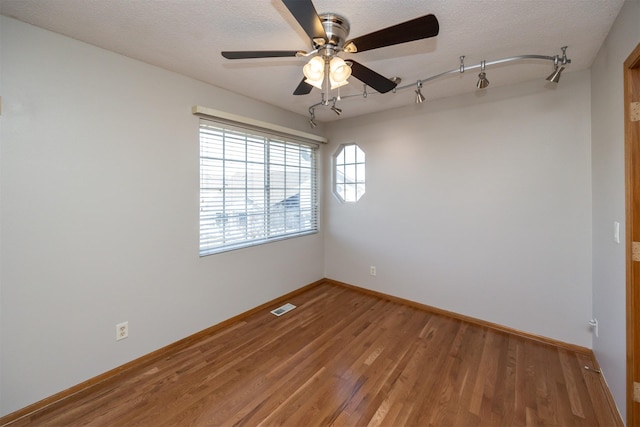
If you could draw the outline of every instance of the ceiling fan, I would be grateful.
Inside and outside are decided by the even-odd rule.
[[[394,89],[398,83],[385,77],[365,66],[351,59],[345,61],[336,55],[341,52],[354,53],[437,36],[439,32],[439,23],[435,16],[430,14],[351,39],[347,39],[350,28],[349,22],[342,16],[331,13],[318,14],[311,0],[281,0],[309,37],[313,49],[309,52],[297,50],[247,51],[222,51],[222,56],[228,59],[268,58],[277,57],[313,57],[303,70],[305,76],[295,90],[293,95],[302,95],[309,94],[314,86],[322,89],[330,87],[335,88],[347,83],[347,78],[351,75],[380,93],[386,93]]]

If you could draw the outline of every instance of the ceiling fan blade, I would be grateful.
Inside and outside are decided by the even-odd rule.
[[[352,76],[356,77],[356,78],[380,93],[385,93],[394,89],[397,84],[389,79],[366,67],[350,59],[347,61],[351,63]]]
[[[225,51],[221,52],[222,56],[228,59],[241,59],[260,58],[283,57],[296,57],[300,51]]]
[[[281,0],[300,25],[304,30],[311,40],[318,39],[328,40],[324,28],[320,19],[311,0]]]
[[[295,90],[294,89],[293,95],[305,95],[310,93],[313,88],[313,86],[305,82],[306,77],[305,79],[304,76],[300,83]]]
[[[349,52],[359,52],[403,43],[436,36],[439,32],[439,24],[437,19],[434,15],[430,14],[408,21],[349,40],[345,44],[345,50]],[[355,51],[350,45],[355,45]]]

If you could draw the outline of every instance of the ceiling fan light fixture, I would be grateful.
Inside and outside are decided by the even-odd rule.
[[[304,80],[306,81],[305,82],[317,88],[322,90],[323,88],[324,78],[322,78],[318,80],[312,80],[308,78]]]
[[[330,85],[331,89],[336,89],[338,88],[346,85],[350,83],[346,80],[338,82],[333,79],[331,75],[330,76]]]
[[[331,59],[329,66],[329,70],[330,84],[331,89],[335,89],[345,85],[349,83],[347,79],[351,76],[351,68],[343,59],[338,57],[335,57]]]
[[[303,68],[303,73],[308,80],[313,81],[323,81],[325,64],[323,59],[319,56],[314,56]],[[308,83],[312,84],[311,82]]]
[[[337,83],[341,83],[347,80],[351,75],[351,67],[341,58],[336,56],[330,60],[330,75],[331,79]]]

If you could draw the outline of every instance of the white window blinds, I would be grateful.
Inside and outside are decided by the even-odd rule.
[[[200,119],[200,256],[268,242],[268,241],[318,232],[317,176],[317,146],[288,137],[270,135],[262,130],[250,129],[209,120]]]

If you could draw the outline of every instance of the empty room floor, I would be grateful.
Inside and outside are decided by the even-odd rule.
[[[233,426],[281,425],[288,426],[473,426],[502,425],[619,426],[619,419],[612,409],[599,374],[583,367],[595,365],[591,355],[433,313],[327,282],[288,299],[297,308],[277,318],[266,309],[233,323],[174,353],[130,370],[66,400],[15,421],[10,426]]]

